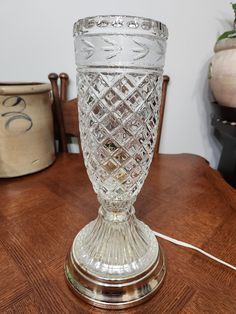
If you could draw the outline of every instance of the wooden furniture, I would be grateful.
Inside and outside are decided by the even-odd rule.
[[[71,292],[65,282],[63,267],[64,259],[74,237],[79,230],[96,216],[98,204],[96,197],[86,173],[81,154],[59,154],[56,162],[49,168],[39,173],[19,178],[0,180],[0,258],[1,272],[0,289],[1,293],[0,304],[0,313],[60,313],[106,313],[106,311],[97,309],[84,303]],[[187,241],[235,265],[236,257],[236,192],[222,178],[217,171],[211,169],[203,158],[188,154],[176,155],[160,155],[153,162],[147,179],[135,205],[137,215],[153,229],[181,240]],[[132,309],[121,311],[107,311],[107,313],[129,314],[158,313],[228,313],[236,314],[236,272],[225,267],[191,250],[179,247],[160,239],[166,255],[168,266],[166,279],[161,289],[150,301]]]
[[[81,152],[80,138],[79,137],[78,115],[77,102],[77,98],[67,100],[67,92],[69,80],[69,76],[65,73],[61,73],[59,76],[55,73],[51,73],[47,76],[51,81],[54,99],[54,112],[55,122],[56,136],[59,140],[59,152],[68,152],[67,141],[68,135],[78,138],[79,147]],[[166,74],[163,78],[162,93],[160,108],[160,114],[158,130],[158,134],[155,152],[158,152],[160,143],[162,127],[164,115],[165,104],[168,84],[170,79]],[[60,84],[58,84],[58,76],[60,79]]]
[[[167,90],[170,78],[166,75],[163,76],[162,92],[162,96],[160,106],[159,123],[158,127],[157,140],[155,150],[155,151],[158,155],[160,145],[162,129],[164,117],[165,104],[166,102]]]
[[[68,82],[69,78],[66,73],[62,73],[59,75],[60,79],[60,86],[58,86],[58,75],[55,73],[49,73],[48,77],[51,83],[52,87],[54,102],[53,101],[54,123],[55,137],[59,142],[59,152],[68,152],[67,141],[67,135],[73,136],[79,138],[78,114],[77,105],[77,98],[70,100],[72,101],[67,101],[67,96]],[[60,92],[58,91],[60,87]]]
[[[221,119],[216,116],[214,116],[212,120],[212,124],[214,127],[215,135],[221,143],[223,147],[218,167],[219,172],[221,173],[225,180],[235,188],[236,188],[236,123],[232,123]]]

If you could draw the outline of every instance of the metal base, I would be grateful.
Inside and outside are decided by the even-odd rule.
[[[103,278],[96,277],[87,272],[78,265],[73,257],[72,250],[71,250],[66,259],[65,264],[65,274],[69,285],[77,295],[87,302],[99,308],[112,309],[122,309],[134,306],[146,301],[156,292],[161,285],[165,276],[166,270],[165,262],[162,250],[160,247],[157,259],[153,265],[143,273],[128,279],[118,280],[107,280]]]

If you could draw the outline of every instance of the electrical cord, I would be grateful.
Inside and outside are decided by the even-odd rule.
[[[157,238],[158,237],[159,237],[170,242],[174,243],[174,244],[188,248],[189,248],[198,252],[219,263],[236,271],[236,267],[214,256],[203,250],[188,243],[179,240],[173,239],[175,238],[170,237],[158,232],[154,231],[153,232]]]

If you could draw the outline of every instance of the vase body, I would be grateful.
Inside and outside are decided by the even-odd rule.
[[[214,49],[215,53],[211,61],[209,77],[211,89],[216,100],[219,105],[232,108],[236,108],[236,88],[235,90],[236,82],[236,69],[234,65],[236,61],[236,38],[225,38],[217,42]]]
[[[81,297],[96,306],[108,308],[123,308],[137,304],[145,300],[155,292],[164,278],[165,268],[162,252],[154,235],[148,227],[136,218],[133,205],[147,175],[153,155],[157,132],[164,60],[166,47],[167,29],[163,24],[152,20],[137,17],[119,16],[99,16],[80,20],[75,25],[75,51],[76,59],[80,133],[84,159],[88,174],[101,205],[97,219],[86,226],[79,232],[74,241],[65,266],[66,275],[70,284]]]
[[[36,172],[45,168],[51,164],[55,160],[54,142],[53,125],[52,108],[51,85],[44,83],[0,83],[0,145],[1,149],[0,164],[0,177],[14,177]]]

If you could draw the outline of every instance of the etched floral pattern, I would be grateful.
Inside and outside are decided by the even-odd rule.
[[[166,42],[163,38],[149,37],[144,37],[140,34],[133,36],[125,34],[114,35],[110,34],[105,34],[102,36],[94,36],[87,35],[86,39],[81,37],[77,37],[77,43],[75,49],[77,67],[90,66],[101,66],[108,65],[120,67],[120,65],[128,67],[138,67],[148,68],[153,70],[157,70],[161,73],[162,64],[164,63],[165,52],[166,48]]]

